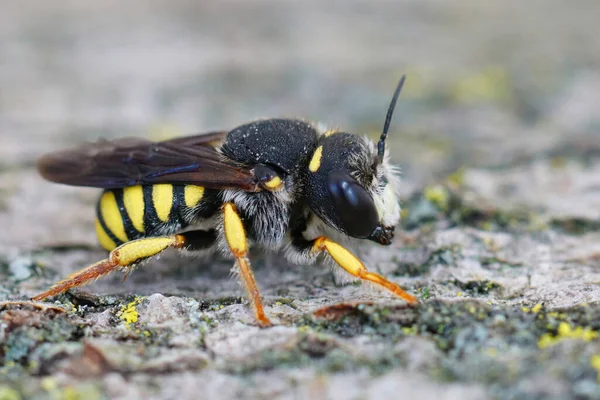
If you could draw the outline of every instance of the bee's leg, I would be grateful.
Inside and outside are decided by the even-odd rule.
[[[88,284],[101,277],[109,274],[117,270],[124,270],[127,275],[136,264],[158,254],[170,247],[178,249],[186,248],[190,245],[194,245],[198,238],[194,235],[189,235],[185,233],[170,236],[152,237],[135,240],[125,243],[111,251],[108,258],[72,274],[64,280],[59,282],[53,286],[47,291],[32,298],[37,301],[63,293],[72,288]]]
[[[387,280],[377,273],[369,272],[361,261],[347,249],[326,237],[322,236],[314,240],[312,247],[313,252],[317,252],[326,251],[335,261],[339,265],[349,273],[354,276],[364,280],[372,282],[384,288],[405,300],[409,303],[418,303],[418,299],[406,292],[397,285]]]
[[[224,233],[230,249],[235,257],[237,265],[252,306],[253,306],[256,319],[261,327],[266,327],[272,324],[265,314],[259,291],[251,268],[248,251],[248,245],[245,230],[241,219],[233,203],[225,203],[223,207],[224,219]]]

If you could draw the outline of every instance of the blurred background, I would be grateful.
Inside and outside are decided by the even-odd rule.
[[[229,129],[256,118],[281,116],[303,118],[378,137],[391,94],[400,75],[409,76],[397,108],[390,137],[394,161],[403,168],[405,195],[467,167],[515,168],[540,159],[565,167],[565,157],[591,157],[600,149],[600,51],[599,2],[582,0],[575,6],[556,0],[508,1],[493,4],[476,0],[362,1],[171,1],[62,1],[2,2],[0,19],[0,170],[5,172],[0,189],[14,194],[15,186],[29,194],[3,198],[6,226],[22,223],[27,214],[43,206],[32,185],[47,191],[66,193],[32,175],[35,159],[44,152],[100,137],[143,136],[156,139],[217,129]],[[554,191],[553,171],[544,169],[536,175],[512,175],[490,186],[488,176],[466,176],[491,203],[504,196],[513,196],[521,204],[543,209],[550,206],[529,195],[533,179],[554,194],[559,214],[566,208],[584,218],[600,217],[595,197],[573,207],[572,197]],[[24,241],[9,234],[7,247]],[[93,203],[97,194],[87,190],[81,194]],[[58,230],[69,237],[70,229]],[[91,213],[80,215],[90,221]],[[589,178],[582,185],[589,190]]]
[[[450,2],[436,0],[416,1],[214,1],[104,1],[3,2],[0,17],[0,131],[3,149],[2,168],[34,159],[41,152],[101,136],[110,137],[129,135],[157,136],[229,128],[259,117],[290,116],[325,122],[347,130],[375,135],[380,130],[389,99],[400,74],[409,76],[398,107],[391,137],[395,158],[407,174],[429,178],[463,164],[504,165],[569,145],[590,144],[598,135],[600,88],[599,2],[582,0],[576,7],[561,1],[502,2],[494,4],[473,0]]]

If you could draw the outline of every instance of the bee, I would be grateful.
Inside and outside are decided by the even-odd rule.
[[[104,140],[45,155],[38,161],[38,170],[45,179],[58,183],[104,189],[97,204],[95,227],[101,246],[109,252],[108,257],[73,274],[32,299],[39,301],[85,284],[118,270],[128,275],[136,266],[170,248],[186,251],[216,250],[235,260],[233,270],[241,278],[258,324],[263,327],[272,325],[264,310],[260,293],[251,268],[249,250],[252,245],[283,253],[294,264],[313,264],[323,254],[352,276],[376,284],[410,303],[417,303],[416,298],[382,276],[371,271],[344,245],[352,239],[367,240],[389,246],[400,218],[400,208],[397,196],[398,174],[386,153],[386,140],[395,105],[405,80],[404,75],[397,85],[387,112],[382,134],[376,146],[369,138],[346,132],[323,130],[312,124],[297,119],[265,119],[245,124],[227,132],[216,132],[155,142],[139,138]]]

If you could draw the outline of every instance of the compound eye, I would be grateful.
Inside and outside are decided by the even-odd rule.
[[[332,198],[342,226],[339,226],[344,232],[353,237],[360,238],[366,238],[370,236],[379,224],[379,220],[377,210],[370,194],[348,174],[341,171],[332,171],[328,176],[328,189]]]

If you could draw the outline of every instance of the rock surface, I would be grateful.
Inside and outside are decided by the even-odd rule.
[[[0,349],[0,399],[50,398],[183,399],[211,398],[328,399],[388,398],[493,399],[600,398],[600,117],[597,111],[600,104],[600,3],[588,0],[572,5],[554,0],[501,3],[421,1],[233,1],[213,3],[178,1],[29,2],[9,1],[4,2],[0,14]],[[329,269],[284,265],[279,257],[257,253],[253,260],[268,314],[278,325],[268,329],[257,328],[227,261],[182,259],[171,253],[141,268],[124,282],[114,275],[40,305],[26,300],[77,269],[106,256],[97,246],[92,226],[97,190],[62,187],[45,182],[35,173],[35,159],[44,152],[100,137],[141,136],[158,139],[206,130],[229,128],[262,116],[298,116],[377,137],[394,84],[403,72],[409,76],[389,135],[393,159],[404,169],[402,229],[393,246],[357,249],[367,265],[417,295],[423,303],[413,308],[363,284],[337,285]]]

